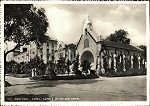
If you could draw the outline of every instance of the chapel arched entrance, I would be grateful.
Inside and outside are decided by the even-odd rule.
[[[91,63],[95,62],[94,61],[94,56],[93,55],[90,51],[86,51],[82,53],[84,54],[81,55],[80,61],[83,62],[83,61],[87,61]]]

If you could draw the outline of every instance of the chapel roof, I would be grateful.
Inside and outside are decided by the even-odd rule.
[[[103,40],[101,43],[105,46],[110,47],[119,48],[120,49],[124,49],[136,51],[143,51],[143,50],[135,46],[128,44],[123,44],[118,42],[114,42],[109,40]]]

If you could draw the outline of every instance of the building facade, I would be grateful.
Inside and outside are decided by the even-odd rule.
[[[59,59],[63,58],[67,61],[68,59],[71,63],[73,61],[76,55],[76,45],[72,43],[70,44],[66,44],[63,42],[59,42],[58,47],[57,45],[57,49],[55,53],[55,57],[57,57],[55,59],[56,63]]]
[[[142,63],[143,64],[145,65],[145,61],[141,55],[141,54],[143,51],[143,50],[139,48],[132,45],[119,43],[117,41],[117,43],[112,41],[106,40],[102,40],[100,35],[99,38],[95,32],[94,32],[92,23],[88,16],[84,23],[83,32],[77,44],[77,52],[79,55],[79,59],[81,64],[84,61],[89,61],[87,62],[91,63],[93,69],[96,70],[97,73],[100,73],[100,71],[105,72],[106,66],[107,63],[109,69],[113,67],[116,71],[118,61],[123,64],[123,70],[126,71],[126,67],[127,68],[125,64],[128,62],[131,62],[130,66],[132,69],[134,65],[133,61],[136,59],[134,58],[138,59],[138,68],[141,68]],[[113,61],[113,65],[112,67],[112,63]]]
[[[52,63],[55,59],[55,51],[57,48],[57,40],[48,40],[48,41],[44,43],[40,46],[38,47],[36,43],[32,42],[30,44],[26,45],[23,46],[19,48],[14,52],[13,53],[12,57],[14,57],[10,60],[13,60],[19,63],[24,62],[29,62],[29,61],[37,56],[42,59],[45,64],[50,61],[52,61]],[[9,58],[8,60],[10,61]]]

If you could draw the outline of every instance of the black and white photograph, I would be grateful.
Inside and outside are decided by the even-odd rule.
[[[4,64],[2,74],[3,87],[4,91],[1,97],[4,101],[2,102],[53,102],[60,101],[68,102],[73,101],[83,102],[87,101],[96,102],[118,101],[131,102],[133,101],[138,102],[147,102],[149,99],[147,83],[148,81],[148,57],[147,53],[148,51],[147,18],[147,4],[142,3],[136,4],[79,4],[81,3],[73,4],[58,4],[50,3],[44,4],[4,4],[4,39],[3,62]]]

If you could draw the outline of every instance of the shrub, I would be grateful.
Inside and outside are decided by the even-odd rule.
[[[44,75],[45,73],[45,66],[46,66],[42,60],[38,57],[36,57],[32,59],[28,62],[24,62],[18,63],[14,61],[6,62],[5,66],[6,68],[6,73],[10,73],[23,74],[27,74],[31,75],[31,69],[36,68],[37,70],[37,74],[40,75]]]
[[[7,73],[19,73],[20,71],[20,64],[14,61],[9,61],[11,62],[6,62],[4,66],[6,70],[4,71]]]
[[[47,63],[46,68],[46,73],[45,73],[48,77],[50,79],[55,79],[56,75],[55,70],[55,64],[54,63],[50,61],[50,62]]]
[[[79,56],[78,54],[73,62],[73,69],[72,69],[76,75],[77,76],[82,76],[82,72],[79,70]]]
[[[128,70],[124,71],[117,71],[115,72],[114,70],[110,69],[106,71],[107,72],[101,75],[103,76],[112,77],[116,77],[129,76],[133,76],[142,75],[146,75],[146,69],[142,69],[141,67],[141,69],[129,68]]]
[[[44,75],[45,73],[45,66],[46,66],[43,61],[44,60],[40,59],[37,55],[36,57],[30,60],[30,63],[29,61],[26,67],[30,68],[29,72],[31,73],[31,69],[36,68],[37,72],[37,75]]]
[[[61,58],[57,61],[56,68],[56,73],[60,74],[64,74],[65,72],[65,67],[66,69],[65,62],[65,58]]]
[[[28,63],[23,63],[25,64],[21,64],[20,69],[21,72],[19,73],[26,74],[30,74],[31,72],[30,64]]]

